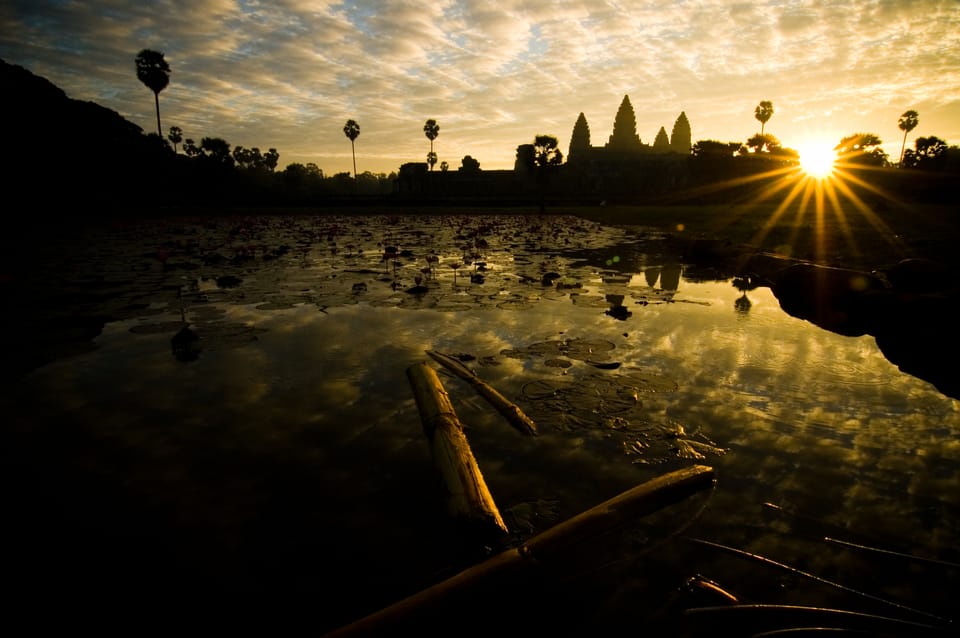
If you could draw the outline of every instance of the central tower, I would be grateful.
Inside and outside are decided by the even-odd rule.
[[[642,150],[642,144],[636,130],[636,120],[635,113],[628,95],[625,95],[617,112],[615,119],[612,133],[606,145],[607,149],[618,151],[638,151]]]

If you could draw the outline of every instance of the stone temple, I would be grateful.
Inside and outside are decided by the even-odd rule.
[[[574,165],[592,162],[620,162],[643,156],[674,154],[685,156],[689,155],[691,150],[691,128],[685,113],[681,112],[674,124],[671,134],[668,138],[665,128],[661,127],[652,145],[643,143],[637,133],[635,113],[628,95],[625,94],[616,115],[612,134],[604,146],[592,146],[589,127],[582,111],[574,126],[566,160],[568,164]]]

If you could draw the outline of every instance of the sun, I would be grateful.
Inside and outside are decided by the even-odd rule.
[[[834,170],[834,164],[837,158],[836,154],[832,147],[829,143],[817,141],[812,141],[798,147],[800,165],[805,174],[816,179],[824,179],[830,176]]]

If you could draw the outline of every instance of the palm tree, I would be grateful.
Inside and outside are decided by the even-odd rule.
[[[436,152],[430,151],[427,155],[427,162],[429,166],[432,172],[434,166],[437,162],[438,158]]]
[[[898,165],[902,165],[905,149],[905,145],[907,134],[915,128],[918,124],[918,113],[914,110],[908,110],[901,115],[898,125],[900,129],[904,131],[904,135],[903,140],[900,159]]]
[[[360,135],[360,126],[354,119],[348,119],[343,129],[345,135],[350,139],[353,157],[354,180],[357,180],[357,173],[355,155],[355,144],[354,146],[355,139]]]
[[[763,135],[766,122],[771,118],[774,112],[774,109],[771,101],[761,101],[755,110],[755,118],[761,122],[761,136]]]
[[[433,141],[439,136],[439,126],[435,119],[428,119],[425,123],[423,128],[425,136],[430,140],[430,154],[428,157],[432,156],[436,158],[433,147]],[[430,166],[430,170],[433,170],[433,166],[436,162],[435,158],[433,162],[428,162]]]
[[[164,58],[164,53],[148,49],[142,49],[135,60],[138,79],[154,92],[155,98],[158,132],[159,137],[163,137],[160,120],[159,99],[159,92],[166,88],[169,82],[170,68]]]
[[[173,144],[175,154],[177,151],[177,145],[183,140],[182,133],[182,128],[175,126],[170,127],[168,138]]]

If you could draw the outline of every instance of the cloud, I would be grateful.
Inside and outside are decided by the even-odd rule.
[[[960,6],[949,0],[831,3],[821,1],[736,3],[717,0],[692,4],[649,1],[500,1],[450,0],[426,3],[409,0],[283,1],[228,0],[72,3],[15,0],[0,7],[0,57],[50,79],[72,97],[97,101],[150,131],[154,117],[151,93],[134,78],[133,58],[142,47],[163,51],[172,68],[171,84],[161,95],[161,117],[193,138],[221,137],[234,145],[278,148],[281,164],[313,161],[328,173],[349,169],[350,149],[340,129],[348,117],[361,123],[357,168],[388,173],[407,161],[421,161],[428,148],[421,123],[432,116],[442,124],[435,148],[454,167],[467,153],[480,160],[482,168],[511,168],[516,147],[539,133],[555,134],[564,146],[579,112],[586,114],[596,144],[606,140],[622,95],[629,94],[636,111],[640,138],[649,143],[661,125],[669,130],[678,113],[686,111],[696,139],[743,140],[756,131],[753,108],[760,99],[771,99],[778,110],[768,126],[788,147],[816,126],[832,137],[869,129],[892,143],[898,141],[897,117],[906,109],[924,105],[917,135],[936,135],[953,143],[960,138],[960,113],[950,105],[960,83]]]

